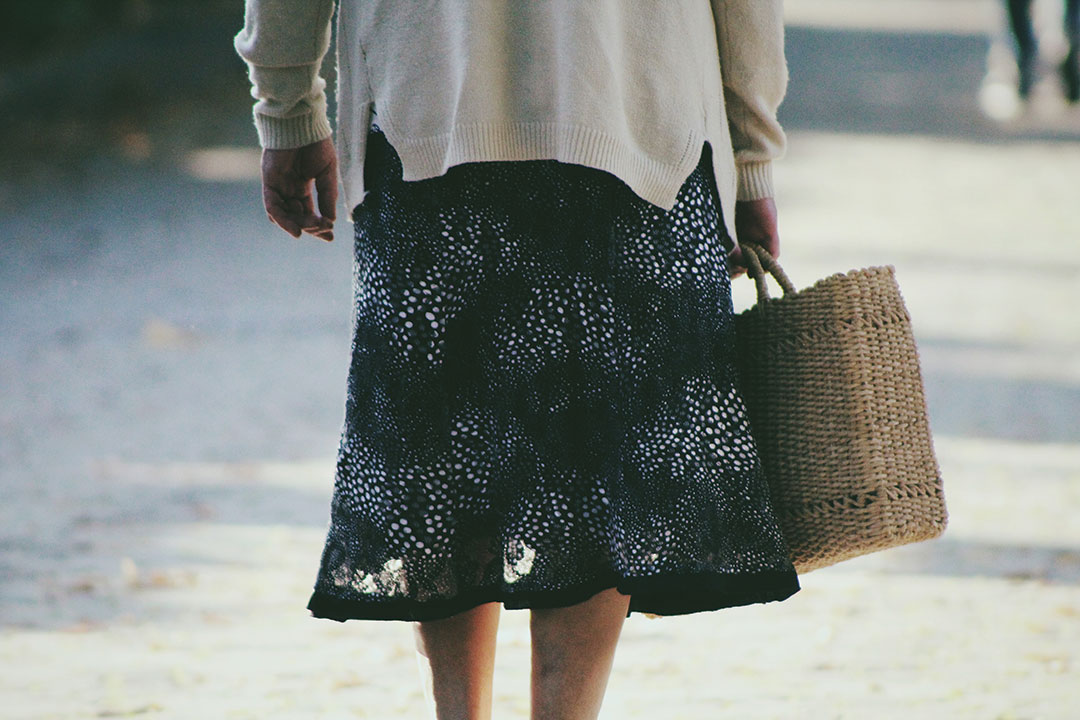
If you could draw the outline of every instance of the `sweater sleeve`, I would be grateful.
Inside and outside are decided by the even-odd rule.
[[[235,36],[234,47],[247,64],[255,102],[253,113],[261,147],[269,149],[295,148],[328,138],[332,133],[327,114],[326,83],[320,74],[322,60],[329,48],[334,0],[246,0],[244,28]]]
[[[737,168],[737,200],[753,200],[773,196],[772,161],[782,156],[786,148],[786,137],[777,119],[777,111],[787,89],[788,74],[784,51],[783,0],[711,0],[716,27],[724,89],[724,97]]]

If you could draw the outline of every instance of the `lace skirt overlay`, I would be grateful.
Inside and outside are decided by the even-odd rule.
[[[461,164],[437,178],[403,183],[400,159],[377,126],[372,127],[365,162],[366,198],[355,214],[354,294],[355,314],[345,422],[339,448],[327,539],[309,608],[317,618],[434,620],[495,600],[509,609],[569,606],[612,586],[631,596],[629,611],[672,615],[785,599],[799,587],[773,514],[733,365],[733,313],[725,258],[728,249],[707,145],[671,212],[649,204],[609,172],[551,160]]]

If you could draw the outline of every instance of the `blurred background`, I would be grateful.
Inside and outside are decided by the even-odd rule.
[[[245,68],[231,47],[244,13],[241,0],[8,0],[0,30],[0,672],[0,707],[12,718],[176,717],[373,718],[424,716],[409,627],[400,623],[333,623],[309,618],[305,608],[324,539],[349,356],[351,297],[351,232],[341,221],[335,242],[291,238],[267,224],[259,199],[258,160]],[[803,591],[784,603],[657,620],[629,619],[608,691],[604,718],[908,718],[1071,718],[1080,706],[1080,201],[1080,109],[1066,102],[1061,63],[1068,51],[1061,0],[1035,0],[1031,9],[1039,46],[1024,99],[1003,5],[996,0],[786,0],[790,91],[781,112],[791,149],[776,169],[785,268],[798,286],[852,267],[893,264],[912,314],[952,522],[940,540],[885,552],[803,576]],[[528,717],[528,615],[503,613],[496,683],[496,717]],[[738,282],[736,307],[752,303],[751,283]]]

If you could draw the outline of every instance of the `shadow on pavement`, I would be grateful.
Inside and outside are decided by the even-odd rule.
[[[788,27],[786,48],[790,75],[789,92],[780,110],[780,119],[786,130],[813,130],[854,133],[915,134],[989,142],[1006,142],[1020,137],[983,116],[976,95],[985,72],[989,38],[962,34],[873,31]],[[1024,132],[1021,137],[1070,141],[1080,140],[1080,125],[1070,131],[1055,129]]]
[[[872,556],[852,561],[850,567],[872,565],[875,572],[890,574],[911,574],[965,578],[983,577],[1019,581],[1035,581],[1056,585],[1080,585],[1080,548],[1025,545],[949,538],[947,533],[943,538],[923,544],[891,549],[880,558]]]
[[[1076,420],[1080,415],[1080,386],[1041,380],[1000,377],[975,377],[959,372],[924,371],[927,401],[934,432],[957,437],[1016,440],[1043,443],[1080,443],[1080,424]]]

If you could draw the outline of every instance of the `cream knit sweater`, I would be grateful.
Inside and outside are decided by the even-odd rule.
[[[684,181],[695,166],[705,139],[711,143],[718,190],[732,238],[734,202],[773,196],[771,162],[784,152],[786,138],[775,116],[788,84],[783,48],[782,0],[338,0],[337,144],[344,197],[350,210],[364,198],[363,159],[372,112],[401,158],[405,181],[433,177],[462,162],[551,158],[603,169],[617,176],[644,199],[670,210]],[[319,67],[328,47],[335,0],[246,0],[245,26],[235,39],[236,49],[248,64],[255,98],[254,116],[261,144],[268,149],[297,147],[332,136]]]

